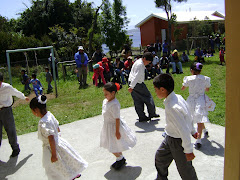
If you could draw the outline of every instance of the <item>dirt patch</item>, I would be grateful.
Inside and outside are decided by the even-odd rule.
[[[36,97],[35,93],[33,91],[31,94],[26,97],[28,97],[30,101],[28,102],[26,100],[18,99],[16,101],[16,97],[13,105],[13,107],[16,107],[23,104],[30,104],[28,103],[30,102],[32,98]],[[48,100],[53,99],[55,98],[55,94],[53,93],[49,93],[51,94],[43,94],[48,97],[47,98]]]

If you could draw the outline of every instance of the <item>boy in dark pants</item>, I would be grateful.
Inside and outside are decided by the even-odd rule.
[[[153,83],[156,93],[159,99],[165,98],[164,102],[165,108],[166,120],[166,124],[165,129],[166,135],[164,140],[157,151],[155,157],[155,165],[158,173],[156,180],[167,180],[168,172],[168,168],[174,158],[179,174],[183,180],[198,180],[194,167],[192,165],[192,161],[195,157],[193,153],[193,147],[191,143],[191,133],[194,138],[197,138],[198,134],[194,129],[188,106],[186,102],[181,95],[174,94],[174,80],[170,75],[166,74],[161,74],[154,78]]]
[[[12,152],[11,157],[13,157],[18,156],[18,155],[20,151],[19,145],[17,140],[17,136],[14,118],[13,116],[12,107],[13,100],[12,96],[15,96],[21,99],[26,99],[24,100],[29,101],[29,98],[27,97],[21,92],[11,86],[10,84],[6,83],[3,82],[3,76],[1,72],[0,75],[0,145],[1,147],[2,135],[3,126],[6,131],[8,137],[9,143],[11,146],[13,151]]]
[[[31,89],[29,86],[30,82],[29,84],[30,80],[29,77],[27,76],[29,75],[27,75],[25,70],[21,70],[22,80],[22,84],[24,84],[24,91],[32,90]]]
[[[155,105],[152,96],[144,82],[145,74],[145,66],[152,62],[153,61],[153,57],[152,53],[148,52],[144,53],[143,57],[139,59],[133,64],[129,77],[129,86],[128,91],[130,92],[133,99],[136,112],[137,113],[139,118],[139,122],[144,122],[150,120],[155,117],[159,117],[159,116],[155,111]],[[144,103],[147,107],[148,113],[149,114],[148,118],[145,114],[144,109]]]
[[[46,76],[46,82],[48,83],[48,87],[47,92],[50,93],[52,91],[53,87],[51,85],[52,79],[52,75],[49,71],[49,68],[47,67],[45,68]]]

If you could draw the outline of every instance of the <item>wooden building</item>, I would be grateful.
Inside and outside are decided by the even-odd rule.
[[[151,14],[144,19],[135,26],[139,28],[140,28],[141,38],[141,46],[145,46],[149,44],[155,43],[158,41],[162,43],[167,39],[168,29],[168,21],[165,13],[159,13],[157,14]],[[186,39],[187,34],[189,34],[188,29],[190,23],[194,20],[203,20],[207,19],[211,21],[213,24],[215,32],[219,31],[218,30],[218,26],[219,22],[224,22],[224,16],[220,13],[216,11],[215,12],[203,11],[196,11],[194,12],[176,12],[177,18],[177,23],[176,27],[172,26],[172,41],[174,42],[175,40],[173,34],[176,29],[180,29],[181,27],[181,33],[178,37],[178,40]]]

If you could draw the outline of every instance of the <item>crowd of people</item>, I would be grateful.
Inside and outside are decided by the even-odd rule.
[[[105,56],[105,54],[101,52],[100,48],[97,48],[92,57],[90,59],[85,52],[83,46],[79,46],[78,52],[75,55],[75,59],[77,66],[77,75],[80,87],[89,85],[86,83],[87,75],[87,68],[89,65],[89,70],[94,72],[92,78],[94,86],[99,86],[99,84],[104,84],[111,81],[113,82],[117,82],[123,85],[127,84],[129,75],[132,67],[134,63],[138,60],[142,58],[142,55],[133,56],[130,48],[126,45],[123,49],[120,56],[116,57],[114,61],[110,58]],[[153,61],[146,66],[145,73],[145,79],[153,79],[157,75],[163,73],[163,69],[166,69],[166,73],[169,73],[170,68],[172,67],[172,74],[182,74],[183,72],[182,67],[182,63],[190,61],[189,60],[188,56],[184,51],[181,57],[176,49],[170,55],[167,49],[167,45],[163,45],[163,55],[159,59],[158,55],[161,49],[157,50],[150,44],[144,52],[151,52],[153,56]],[[157,48],[161,47],[160,43]]]

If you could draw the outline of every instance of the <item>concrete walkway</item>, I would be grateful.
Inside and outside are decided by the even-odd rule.
[[[111,164],[115,161],[115,157],[106,150],[99,147],[99,140],[102,123],[102,115],[78,121],[61,126],[62,137],[66,139],[80,154],[89,164],[88,168],[82,173],[81,180],[102,180],[106,179],[111,180],[132,180],[136,179],[141,180],[153,180],[156,176],[156,170],[154,164],[154,157],[156,151],[163,139],[162,134],[164,130],[165,118],[165,114],[163,109],[157,107],[157,113],[161,114],[159,119],[146,123],[140,123],[136,121],[137,117],[137,116],[133,107],[122,109],[121,114],[129,126],[135,131],[137,138],[137,145],[132,149],[124,152],[124,155],[127,160],[127,163],[125,167],[119,171],[110,168]],[[37,137],[37,132],[33,132],[25,135],[18,136],[21,152],[19,156],[14,158],[9,159],[10,154],[12,152],[7,140],[3,140],[0,150],[0,180],[46,180],[47,178],[42,167],[42,142]],[[196,170],[199,180],[219,180],[223,179],[224,156],[224,150],[225,128],[217,125],[210,124],[206,124],[210,137],[203,139],[203,147],[199,150],[194,150],[196,158],[193,160],[193,164]],[[174,161],[169,168],[169,180],[179,180],[181,179],[178,173]]]

